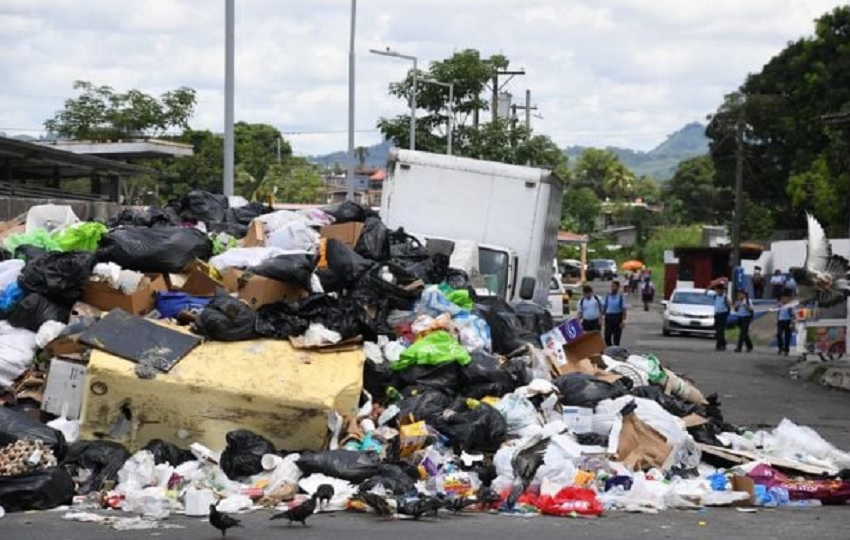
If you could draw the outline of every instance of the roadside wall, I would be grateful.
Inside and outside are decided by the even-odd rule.
[[[0,221],[7,221],[27,212],[33,206],[47,204],[66,205],[71,206],[74,212],[80,220],[104,220],[120,211],[122,206],[114,202],[96,201],[87,201],[56,199],[40,199],[9,197],[0,197]]]

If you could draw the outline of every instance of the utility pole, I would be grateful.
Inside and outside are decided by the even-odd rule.
[[[235,11],[234,0],[225,0],[225,75],[224,148],[223,181],[223,192],[225,196],[234,196],[234,149],[235,145],[234,122],[234,64],[235,32],[234,27]]]
[[[492,88],[491,107],[492,111],[491,120],[494,121],[498,118],[498,98],[501,90],[515,75],[525,75],[524,69],[511,71],[509,70],[501,70],[497,68],[493,73],[492,84]],[[500,87],[499,83],[499,75],[505,75],[509,77]]]
[[[538,110],[538,106],[531,106],[531,91],[527,88],[526,93],[525,106],[513,105],[514,111],[518,109],[525,111],[525,125],[530,132],[531,128],[531,110]],[[513,116],[516,116],[515,112]]]
[[[354,154],[354,134],[355,112],[355,41],[356,19],[356,0],[351,0],[350,31],[348,97],[348,128],[347,155],[348,159],[346,181],[346,200],[353,201],[355,194],[355,162],[356,158]]]
[[[742,215],[742,194],[743,172],[743,120],[739,119],[736,126],[735,186],[735,208],[734,213],[732,247],[733,248],[731,265],[733,274],[740,264],[740,234]]]

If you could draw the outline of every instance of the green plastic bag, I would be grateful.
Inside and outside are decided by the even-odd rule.
[[[233,248],[239,247],[238,240],[228,235],[211,235],[213,247],[213,255],[219,255]]]
[[[470,296],[469,291],[464,289],[459,290],[452,290],[446,294],[447,299],[456,305],[467,310],[472,310],[474,303]]]
[[[101,223],[95,222],[85,222],[78,225],[57,232],[52,235],[62,251],[88,251],[92,252],[97,249],[101,238],[108,230],[106,226]]]
[[[60,246],[52,236],[46,231],[42,229],[37,229],[30,233],[25,233],[13,234],[7,237],[4,242],[4,246],[6,250],[13,254],[20,246],[29,245],[41,248],[50,251],[61,251]]]
[[[415,365],[439,365],[455,361],[463,367],[472,361],[469,352],[453,337],[447,331],[436,331],[418,340],[402,353],[399,360],[391,365],[391,369],[398,371],[406,369]]]

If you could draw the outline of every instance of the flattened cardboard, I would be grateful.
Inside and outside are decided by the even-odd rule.
[[[227,289],[225,284],[214,277],[218,272],[202,261],[194,261],[191,265],[185,281],[179,289],[181,291],[192,296],[207,297],[215,296],[216,292],[220,289]]]
[[[77,341],[80,334],[71,335],[60,336],[49,343],[45,348],[46,352],[52,357],[65,357],[75,355],[79,355],[85,352],[89,347]]]
[[[152,274],[142,279],[136,292],[129,295],[111,287],[107,283],[95,281],[88,281],[85,285],[81,301],[104,311],[109,311],[118,308],[135,315],[143,316],[149,313],[154,309],[155,297],[156,292],[169,290],[162,275]]]
[[[325,226],[320,229],[321,236],[328,239],[332,238],[339,240],[353,248],[358,240],[365,223],[355,222],[348,223],[331,225]]]
[[[54,358],[51,362],[49,374],[44,392],[41,410],[56,415],[60,415],[64,405],[67,405],[67,419],[75,420],[79,418],[85,387],[87,372],[86,366],[79,363]]]
[[[753,506],[757,503],[755,497],[754,480],[745,475],[739,475],[737,474],[732,476],[731,481],[732,491],[745,492],[749,494],[749,498],[745,500],[733,503],[732,506]]]
[[[605,342],[600,332],[596,331],[591,331],[583,334],[571,342],[566,344],[564,348],[568,361],[572,362],[576,362],[594,355],[599,355],[603,353],[605,349]]]

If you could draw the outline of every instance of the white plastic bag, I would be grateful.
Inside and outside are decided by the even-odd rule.
[[[38,348],[43,348],[58,337],[65,328],[66,324],[56,321],[45,321],[39,329],[36,335],[36,344]]]
[[[270,258],[287,253],[286,250],[272,247],[245,247],[241,248],[234,248],[227,251],[210,259],[210,265],[219,271],[223,271],[229,268],[246,268],[258,265]]]
[[[782,420],[772,434],[776,443],[769,448],[765,448],[770,452],[794,460],[813,462],[811,458],[832,464],[835,469],[850,468],[850,453],[839,450],[820,436],[816,431],[806,426],[799,426],[786,418]]]
[[[505,395],[494,407],[505,417],[507,424],[509,434],[516,434],[528,427],[533,426],[542,426],[535,407],[528,399],[516,393]]]
[[[10,260],[0,262],[0,291],[4,290],[12,283],[16,282],[26,263],[24,261],[17,259],[12,259]]]
[[[0,388],[12,387],[15,380],[31,365],[36,349],[36,333],[24,329],[14,328],[5,321],[0,321]]]
[[[349,482],[321,474],[313,474],[305,478],[302,478],[298,483],[299,487],[311,496],[315,493],[319,486],[323,484],[327,484],[333,486],[334,490],[334,494],[329,503],[321,509],[324,511],[340,511],[346,509],[347,501],[357,494],[357,488]]]
[[[282,228],[288,224],[294,222],[308,223],[308,218],[296,212],[285,210],[278,211],[258,216],[254,219],[263,223],[265,232],[268,233],[275,231]]]
[[[45,205],[39,205],[31,207],[27,213],[25,231],[28,235],[38,229],[42,229],[48,232],[52,232],[60,230],[70,225],[80,223],[79,219],[75,214],[70,206],[49,204]]]
[[[62,433],[65,439],[69,444],[75,442],[79,439],[81,422],[78,420],[72,420],[67,417],[68,409],[68,404],[64,403],[62,407],[61,415],[57,418],[45,424],[49,427],[56,429]]]
[[[303,221],[293,221],[280,228],[272,231],[269,235],[266,241],[266,246],[270,247],[274,247],[286,250],[300,250],[310,252],[315,252],[318,248],[320,240],[320,235]]]
[[[133,455],[124,464],[118,473],[119,483],[117,487],[118,491],[123,493],[136,492],[140,491],[145,488],[155,485],[156,481],[156,467],[153,454],[149,451],[145,450],[141,450]]]
[[[234,494],[219,502],[217,508],[219,512],[228,513],[234,513],[249,509],[253,506],[253,502],[248,496],[240,494]]]

